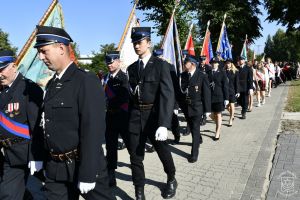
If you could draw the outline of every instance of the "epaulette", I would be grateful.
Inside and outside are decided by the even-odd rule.
[[[87,73],[89,71],[86,71],[86,69],[78,67],[77,69],[82,72]]]

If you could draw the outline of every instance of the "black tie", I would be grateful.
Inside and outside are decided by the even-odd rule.
[[[139,77],[141,78],[142,73],[144,69],[144,64],[142,60],[140,60],[139,63]]]
[[[56,77],[55,79],[54,77],[54,79],[49,86],[46,93],[46,96],[51,96],[51,93],[53,93],[55,89],[55,87],[56,87],[59,80],[60,79]]]
[[[188,73],[188,79],[190,82],[191,77],[191,73]]]
[[[0,90],[1,94],[3,94],[7,92],[9,88],[9,86],[2,86]]]

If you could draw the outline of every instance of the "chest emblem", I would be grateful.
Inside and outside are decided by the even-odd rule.
[[[15,115],[19,115],[20,113],[20,109],[19,102],[15,102],[17,103],[9,103],[6,111],[5,112],[5,113],[9,113],[9,117],[13,118]]]

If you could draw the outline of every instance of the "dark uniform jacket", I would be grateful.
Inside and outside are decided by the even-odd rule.
[[[245,65],[244,66],[239,68],[239,74],[240,88],[240,92],[247,92],[251,89],[253,89],[253,72],[251,68],[249,66]]]
[[[65,162],[56,162],[48,155],[46,166],[46,173],[49,178],[58,181],[72,181],[75,179],[81,182],[95,182],[96,177],[105,176],[106,163],[101,145],[104,140],[105,130],[105,101],[104,92],[100,82],[96,75],[80,70],[73,62],[67,69],[60,80],[57,82],[52,78],[47,85],[44,101],[45,124],[44,137],[45,147],[48,153],[50,152],[56,154],[69,152],[75,149],[79,150],[79,161]]]
[[[161,126],[168,128],[170,128],[172,116],[174,105],[174,91],[170,74],[170,68],[168,64],[164,61],[156,57],[151,56],[140,77],[138,71],[138,61],[137,61],[128,67],[129,82],[131,93],[130,97],[129,112],[129,132],[135,133],[139,133],[144,130],[150,133],[155,134],[156,129]],[[151,110],[140,110],[135,107],[139,104],[155,104]]]
[[[193,75],[189,81],[189,77],[188,72],[183,72],[181,76],[181,84],[182,90],[184,93],[181,99],[181,106],[183,109],[184,113],[190,117],[192,116],[201,115],[204,113],[211,112],[211,95],[208,78],[207,75],[200,71],[200,69],[196,69],[196,70]]]
[[[232,70],[226,70],[227,77],[229,82],[229,96],[234,96],[238,93],[240,93],[240,88],[239,77],[239,73],[237,70],[234,74]]]
[[[212,69],[212,67],[211,66],[206,64],[202,66],[200,63],[199,67],[200,71],[207,73],[211,71]]]
[[[34,161],[42,160],[42,155],[40,151],[38,146],[32,145],[32,141],[35,140],[40,141],[34,144],[40,145],[42,143],[41,132],[41,128],[39,127],[40,119],[40,108],[42,103],[43,97],[43,90],[36,84],[30,80],[26,79],[19,73],[11,86],[7,91],[0,94],[0,107],[1,115],[0,136],[1,140],[8,138],[22,138],[19,136],[24,136],[24,131],[21,132],[17,131],[18,128],[23,127],[23,131],[25,129],[29,130],[29,139],[25,139],[25,140],[15,144],[8,148],[4,148],[5,160],[12,166],[23,165],[27,165],[30,160],[36,160]],[[11,130],[7,130],[8,124],[15,124]],[[12,110],[7,107],[12,106],[14,102],[16,107]]]
[[[211,78],[210,82],[212,97],[211,102],[213,103],[217,103],[224,102],[224,100],[229,100],[228,81],[225,71],[219,68],[214,73],[212,69],[211,72]]]
[[[106,97],[107,113],[107,118],[105,119],[110,119],[107,124],[106,128],[111,130],[118,129],[122,129],[126,128],[128,121],[127,122],[128,114],[129,93],[128,88],[128,78],[126,74],[122,71],[120,69],[115,76],[116,77],[109,77],[110,74],[107,74],[104,79],[104,85]],[[112,122],[115,121],[114,123]]]

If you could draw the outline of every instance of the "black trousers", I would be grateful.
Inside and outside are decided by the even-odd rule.
[[[0,199],[3,200],[23,200],[27,178],[28,178],[29,170],[27,165],[16,167],[11,167],[6,161],[5,161],[0,162],[2,166],[1,168],[0,187]]]
[[[172,116],[172,121],[171,128],[172,132],[175,137],[180,137],[179,126],[179,121],[178,117],[174,112]]]
[[[108,170],[110,170],[117,169],[118,153],[118,140],[119,134],[120,134],[127,148],[127,141],[128,133],[127,129],[128,123],[128,115],[126,114],[121,114],[117,113],[115,114],[107,114],[106,117],[106,131],[105,135],[106,141],[106,146],[107,154],[106,156],[108,165]]]
[[[242,113],[246,113],[248,108],[249,101],[248,96],[248,92],[240,92],[239,102],[242,108],[242,112],[241,110]]]
[[[145,183],[145,174],[143,162],[145,154],[145,144],[148,137],[154,147],[163,165],[165,173],[170,177],[174,177],[175,175],[175,167],[173,159],[167,143],[166,141],[159,141],[155,140],[155,133],[151,132],[151,133],[147,132],[143,131],[145,132],[135,133],[129,133],[128,142],[128,150],[130,154],[130,159],[132,172],[132,176],[133,184],[138,187],[144,187]]]
[[[191,155],[192,157],[197,159],[199,154],[199,149],[200,145],[202,142],[202,137],[200,133],[200,126],[202,118],[202,115],[198,115],[194,116],[190,116],[192,117],[187,116],[187,123],[190,128],[192,136],[192,144]]]
[[[47,200],[78,200],[79,198],[80,192],[78,188],[77,187],[77,182],[72,183],[74,182],[55,181],[48,178],[46,178],[45,184],[46,194]],[[98,178],[96,181],[96,185],[94,189],[85,194],[81,194],[84,199],[87,200],[114,200],[116,199],[112,194],[111,190],[108,184],[108,176],[104,176],[106,177]]]

